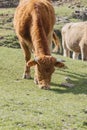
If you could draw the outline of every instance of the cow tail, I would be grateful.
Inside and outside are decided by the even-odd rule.
[[[61,45],[60,40],[56,33],[54,31],[53,33],[53,39],[52,40],[55,46],[54,51],[58,52],[56,51],[60,50],[61,53]]]

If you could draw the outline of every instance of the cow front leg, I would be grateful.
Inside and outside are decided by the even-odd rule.
[[[31,78],[30,71],[30,67],[29,67],[25,64],[23,76],[22,78],[25,79],[30,79]],[[27,59],[26,62],[27,64]]]
[[[64,39],[64,36],[62,36],[62,40],[63,52],[63,56],[66,57],[70,57],[70,51],[67,47],[67,44]]]
[[[70,51],[68,49],[64,49],[64,57],[70,57]]]
[[[74,61],[76,59],[78,59],[79,55],[79,53],[73,52],[73,57]]]
[[[30,79],[31,78],[30,71],[30,67],[28,67],[26,63],[30,60],[31,56],[31,54],[28,47],[27,46],[24,42],[21,42],[21,47],[24,53],[25,60],[25,64],[23,76],[22,78],[26,79]]]
[[[37,84],[38,84],[38,80],[37,73],[37,66],[35,66],[35,70],[34,79],[34,83]]]

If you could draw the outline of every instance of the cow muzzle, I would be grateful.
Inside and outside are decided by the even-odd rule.
[[[50,85],[39,85],[40,90],[41,89],[48,90],[50,89]]]

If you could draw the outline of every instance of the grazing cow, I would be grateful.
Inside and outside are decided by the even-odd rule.
[[[30,68],[31,66],[35,66],[35,71],[34,82],[39,85],[40,88],[45,89],[49,89],[50,87],[49,83],[50,85],[51,76],[54,71],[54,67],[64,67],[64,64],[52,56],[50,51],[52,39],[53,31],[53,27],[55,23],[55,17],[54,10],[52,5],[51,0],[22,0],[24,1],[20,2],[16,10],[14,17],[14,27],[20,43],[21,47],[23,50],[25,58],[26,63],[23,77],[25,78],[29,78],[31,77],[30,72]],[[31,52],[35,53],[34,54],[35,59],[33,60],[29,59],[31,58]]]
[[[73,53],[73,59],[78,59],[79,54],[81,54],[82,61],[87,60],[87,22],[80,22],[76,23],[67,23],[62,29],[62,42],[64,54],[64,56],[66,56],[70,57],[70,51],[74,52]]]

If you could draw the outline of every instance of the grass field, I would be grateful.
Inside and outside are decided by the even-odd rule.
[[[66,64],[68,68],[69,69],[57,69],[56,67],[56,70],[52,77],[51,84],[51,89],[49,90],[43,90],[39,89],[37,85],[35,85],[33,81],[34,73],[34,68],[32,67],[31,71],[32,79],[30,80],[26,80],[22,79],[22,77],[24,66],[24,58],[21,49],[12,49],[15,48],[19,48],[18,39],[17,41],[13,27],[13,17],[15,9],[13,8],[4,9],[6,8],[0,10],[0,130],[87,130],[87,62],[83,62],[79,60],[73,60],[69,58],[64,58],[64,57],[60,55],[52,54],[56,57],[60,59],[60,58],[66,60]],[[66,5],[58,7],[55,7],[55,14],[58,16],[64,17],[68,16],[69,17],[73,11],[74,10],[70,8]],[[71,88],[65,87],[60,84],[65,81],[65,77],[69,77],[71,80],[70,82],[75,85],[75,86]],[[62,25],[63,26],[63,23],[56,25],[55,24],[55,28],[61,29]],[[79,0],[86,6],[87,4],[87,0]],[[77,19],[70,19],[70,21],[77,21]],[[6,48],[8,47],[12,47],[13,48]],[[7,47],[3,47],[3,46],[7,46]]]
[[[71,58],[65,58],[59,55],[54,55],[55,57],[64,59],[66,60],[66,64],[68,67],[68,69],[56,69],[56,70],[52,77],[51,85],[51,89],[49,90],[42,90],[38,88],[38,86],[33,83],[34,68],[33,70],[33,67],[31,71],[32,79],[30,80],[25,80],[21,78],[22,76],[24,65],[24,58],[21,49],[14,49],[2,47],[0,47],[0,130],[86,130],[87,128],[87,62],[85,62],[69,59]],[[65,79],[66,75],[70,77],[71,81],[75,86],[76,87],[70,88],[61,86],[61,83],[66,80]]]
[[[1,8],[0,11],[0,46],[5,46],[15,48],[19,48],[19,46],[17,38],[15,34],[15,32],[13,26],[13,18],[15,9],[13,8]]]

